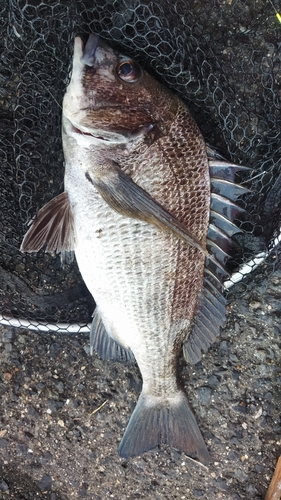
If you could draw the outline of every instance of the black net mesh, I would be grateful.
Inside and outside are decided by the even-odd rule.
[[[88,323],[94,306],[74,263],[61,267],[59,257],[41,252],[35,256],[21,254],[18,250],[28,222],[42,205],[62,191],[63,175],[63,160],[60,134],[61,122],[61,102],[68,80],[74,36],[95,32],[119,46],[180,95],[188,104],[207,142],[233,161],[252,168],[241,179],[252,191],[243,201],[248,215],[241,218],[241,225],[247,234],[236,238],[237,246],[231,269],[261,254],[268,259],[255,270],[263,280],[278,261],[278,247],[275,240],[280,228],[281,159],[280,106],[281,60],[280,27],[271,3],[260,0],[187,1],[107,0],[86,1],[60,0],[1,0],[0,5],[0,21],[1,25],[0,92],[1,209],[0,232],[1,314],[16,318],[25,318],[39,323],[50,322]],[[268,258],[267,250],[275,246]],[[244,279],[242,288],[248,285]]]

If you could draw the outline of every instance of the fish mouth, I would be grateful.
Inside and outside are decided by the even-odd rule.
[[[109,145],[127,143],[129,139],[124,134],[119,131],[108,131],[100,129],[90,129],[83,126],[77,125],[73,123],[65,116],[63,118],[63,130],[66,135],[71,135],[77,142],[81,136],[81,138],[85,137],[85,139],[89,142],[97,145],[103,143]]]
[[[75,126],[76,125],[70,124],[72,125],[72,129],[71,131],[76,134],[80,134],[84,136],[88,136],[102,141],[109,142],[109,139],[104,137],[104,136],[92,133],[93,132],[87,132],[82,130]]]
[[[108,132],[108,136],[100,131],[89,131],[83,130],[70,122],[71,126],[71,132],[75,134],[79,134],[80,135],[89,137],[97,140],[109,143],[109,142],[126,143],[131,140],[132,141],[147,135],[155,129],[155,133],[157,134],[157,127],[155,127],[155,124],[150,124],[132,132],[125,131],[116,131]]]

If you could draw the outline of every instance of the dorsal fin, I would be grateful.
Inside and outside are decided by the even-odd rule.
[[[228,220],[233,221],[237,215],[243,211],[245,211],[235,203],[228,199],[227,197],[212,193],[211,198],[211,210],[220,214],[228,219]]]
[[[209,164],[210,177],[212,178],[223,179],[229,181],[235,182],[235,176],[237,172],[242,171],[248,171],[251,169],[248,167],[242,166],[229,162],[213,148],[207,145],[206,150],[208,160]]]
[[[207,250],[209,251],[210,255],[213,255],[216,259],[219,262],[224,266],[227,262],[229,258],[229,255],[222,249],[220,245],[211,240],[207,239]]]
[[[211,185],[210,222],[207,237],[207,247],[209,254],[205,261],[203,287],[198,299],[197,313],[194,319],[194,327],[183,344],[183,351],[185,359],[192,364],[198,363],[202,356],[202,352],[207,352],[208,348],[215,342],[225,321],[225,313],[224,282],[228,274],[225,268],[229,255],[233,234],[241,231],[233,221],[244,210],[235,203],[238,197],[250,190],[234,183],[235,175],[239,170],[245,170],[246,168],[227,162],[214,150],[207,148],[207,153],[209,161]]]
[[[225,180],[234,182],[236,173],[243,170],[245,171],[247,170],[251,170],[247,167],[241,166],[224,161],[221,161],[209,160],[209,164],[210,174],[212,178],[222,179]]]
[[[232,241],[230,237],[219,228],[216,226],[210,221],[208,233],[208,240],[206,240],[210,242],[214,242],[227,254],[232,243]]]
[[[21,252],[36,252],[45,246],[45,252],[51,252],[55,251],[57,252],[70,251],[74,250],[75,240],[74,223],[67,192],[64,192],[54,198],[40,209],[34,221],[31,221],[31,226],[25,235],[20,248]]]
[[[229,200],[237,201],[238,197],[250,191],[249,190],[249,189],[224,179],[212,177],[211,180],[211,192],[225,197]]]
[[[212,210],[210,212],[210,220],[216,227],[220,229],[227,235],[231,238],[233,235],[241,231],[236,225],[227,218],[216,212]]]

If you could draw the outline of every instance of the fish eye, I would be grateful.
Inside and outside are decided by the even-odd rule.
[[[117,73],[120,78],[124,81],[131,83],[135,82],[140,78],[141,74],[141,70],[138,64],[131,60],[125,60],[127,61],[122,61],[117,67]]]

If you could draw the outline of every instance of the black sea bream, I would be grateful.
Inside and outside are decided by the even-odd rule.
[[[111,48],[96,35],[91,34],[85,47],[80,37],[75,39],[72,77],[63,102],[63,144],[65,160],[65,191],[42,208],[22,242],[22,251],[33,252],[45,246],[46,251],[74,250],[80,271],[96,303],[91,332],[91,346],[104,359],[136,361],[142,374],[143,389],[119,448],[120,456],[129,458],[155,448],[162,444],[168,444],[205,464],[209,463],[209,454],[184,392],[177,377],[177,364],[182,345],[186,360],[195,364],[214,341],[225,318],[225,307],[222,282],[226,275],[224,268],[232,234],[238,231],[231,221],[240,210],[233,201],[245,190],[233,183],[235,173],[240,167],[224,162],[213,150],[207,150],[201,134],[185,104],[148,74],[135,62]]]

